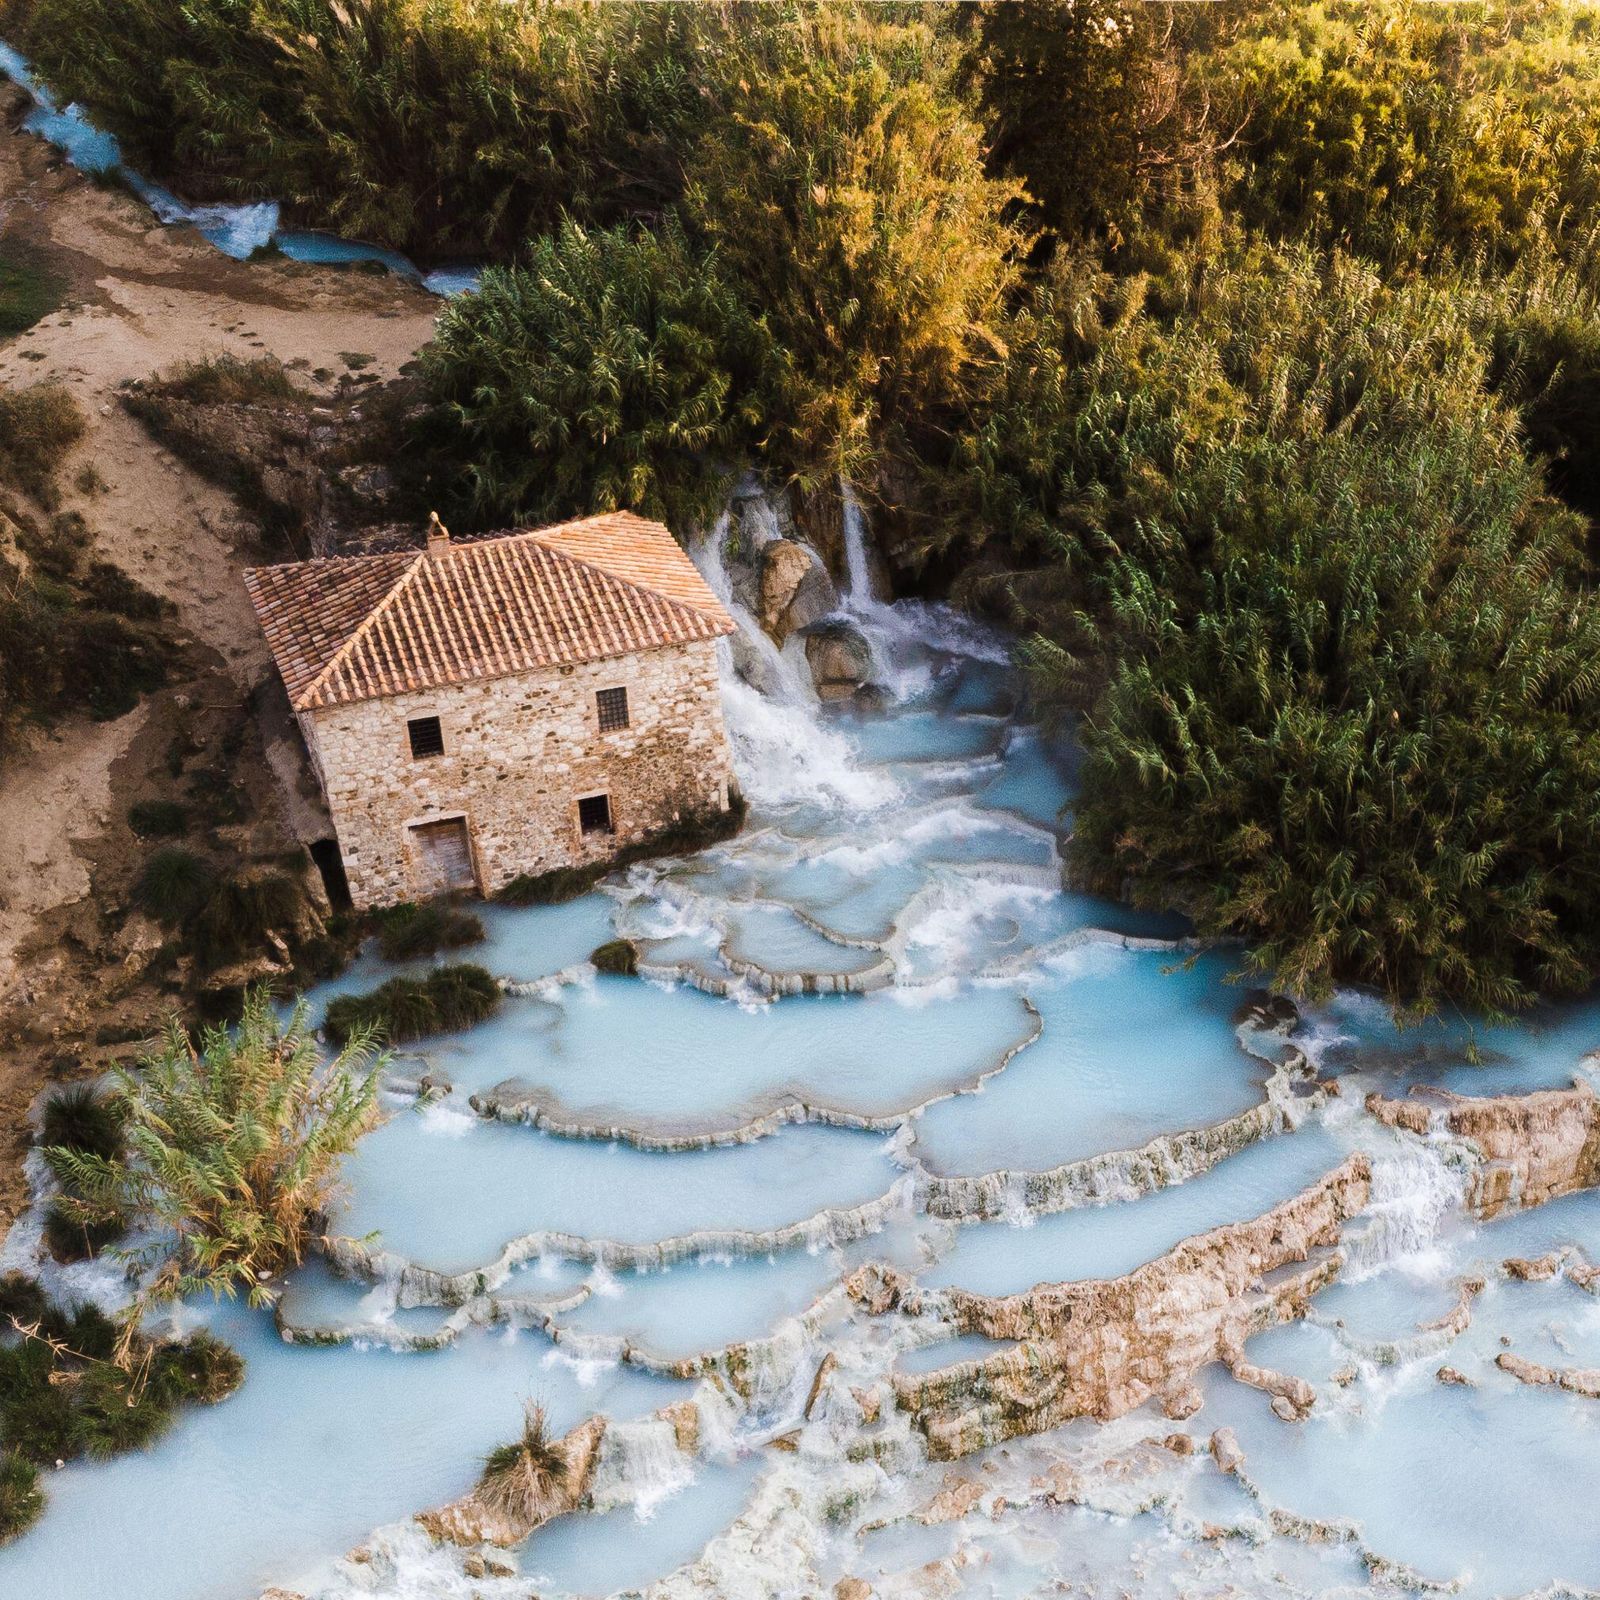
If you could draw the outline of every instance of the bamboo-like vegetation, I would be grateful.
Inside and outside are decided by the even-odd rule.
[[[280,1024],[263,990],[250,992],[236,1028],[210,1028],[194,1039],[174,1022],[161,1048],[133,1069],[117,1069],[113,1093],[125,1116],[125,1154],[111,1156],[60,1145],[46,1151],[52,1167],[75,1198],[73,1212],[89,1223],[111,1213],[151,1220],[171,1240],[149,1295],[161,1299],[203,1291],[260,1305],[273,1301],[278,1277],[301,1261],[313,1236],[325,1225],[337,1190],[339,1162],[375,1120],[379,1062],[367,1033],[354,1033],[334,1059],[324,1063],[302,1006]]]

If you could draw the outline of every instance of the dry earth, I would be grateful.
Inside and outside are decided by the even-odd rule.
[[[26,1113],[52,1060],[96,1058],[86,1034],[106,1021],[106,987],[97,981],[91,885],[130,860],[137,847],[124,822],[127,803],[160,759],[173,732],[220,708],[234,710],[267,672],[268,661],[239,577],[240,568],[260,556],[254,527],[232,499],[161,449],[117,401],[118,387],[192,357],[271,355],[294,367],[305,386],[332,394],[353,365],[380,379],[393,376],[430,336],[438,300],[400,281],[276,260],[250,264],[229,261],[191,230],[162,228],[132,197],[86,180],[39,141],[14,130],[26,103],[0,81],[0,238],[19,242],[67,285],[64,305],[29,331],[0,345],[0,384],[16,387],[56,380],[70,388],[89,420],[88,433],[61,475],[64,507],[82,511],[95,535],[97,553],[173,603],[191,674],[113,723],[69,722],[24,744],[0,770],[0,1228],[22,1196],[19,1166],[28,1135]],[[285,765],[270,752],[255,767],[262,806],[294,833],[296,800],[271,774]],[[106,487],[86,495],[72,481],[90,464]]]

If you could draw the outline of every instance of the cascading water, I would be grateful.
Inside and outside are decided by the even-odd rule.
[[[1600,1573],[1600,1534],[1585,1502],[1600,1443],[1579,1393],[1523,1384],[1496,1362],[1508,1349],[1552,1369],[1600,1366],[1600,1318],[1579,1284],[1600,1232],[1600,1191],[1481,1226],[1464,1220],[1459,1149],[1376,1122],[1363,1089],[1556,1087],[1600,1029],[1595,1005],[1491,1036],[1470,1058],[1447,1029],[1408,1043],[1349,996],[1285,1033],[1239,1015],[1233,953],[1191,949],[1173,925],[1060,888],[1072,753],[1023,721],[1004,642],[948,611],[875,598],[861,508],[846,494],[844,616],[870,637],[888,704],[835,717],[819,706],[799,647],[775,648],[755,617],[750,558],[781,531],[771,504],[746,489],[696,560],[740,627],[722,662],[728,726],[752,816],[742,836],[698,858],[641,867],[567,907],[485,910],[490,940],[473,956],[510,981],[502,1012],[473,1031],[421,1043],[390,1067],[385,1121],[352,1157],[332,1258],[298,1274],[273,1320],[237,1307],[196,1307],[250,1362],[244,1388],[221,1407],[190,1411],[150,1451],[51,1473],[40,1527],[0,1553],[0,1592],[42,1600],[222,1600],[278,1585],[312,1600],[462,1600],[622,1592],[658,1600],[786,1600],[797,1593],[1028,1600],[1036,1596],[1399,1596],[1438,1580],[1473,1598],[1530,1593]],[[515,1435],[528,1399],[543,1403],[552,1437],[606,1417],[580,1509],[506,1552],[437,1543],[410,1516],[468,1494],[489,1449]],[[1203,1313],[1225,1289],[1237,1314],[1226,1353],[1114,1421],[1078,1420],[956,1462],[937,1461],[930,1417],[964,1418],[976,1444],[1017,1431],[1018,1411],[1102,1368],[1108,1393],[1188,1351],[1204,1361]],[[1050,1304],[1040,1285],[1102,1286],[1103,1344],[1065,1369],[1028,1321]],[[584,954],[619,933],[637,941],[644,979],[597,975]],[[38,1265],[40,1211],[11,1230],[4,1264]],[[392,971],[370,954],[311,1000],[380,983]],[[1268,1223],[1196,1275],[1204,1238]],[[1225,1474],[1205,1444],[1230,1428],[1245,1459]],[[1525,1281],[1500,1271],[1502,1259],[1549,1257],[1558,1265]],[[1311,1228],[1336,1179],[1354,1214]],[[66,1293],[91,1284],[76,1267],[51,1280]],[[1168,1275],[1140,1300],[1137,1274]],[[1446,1362],[1473,1387],[1434,1379]],[[119,1291],[101,1263],[93,1292]]]

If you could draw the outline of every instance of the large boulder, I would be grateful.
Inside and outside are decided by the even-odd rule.
[[[831,619],[805,629],[805,653],[819,697],[824,700],[840,700],[854,697],[871,683],[872,655],[867,639],[854,624],[842,619]]]
[[[763,629],[781,649],[788,636],[822,620],[837,608],[838,599],[833,584],[817,555],[803,544],[787,539],[776,539],[766,545],[761,552],[761,562],[758,615]]]

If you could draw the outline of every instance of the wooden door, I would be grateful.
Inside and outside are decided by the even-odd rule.
[[[411,830],[417,848],[423,890],[427,895],[476,889],[467,822],[463,817],[414,826]]]

